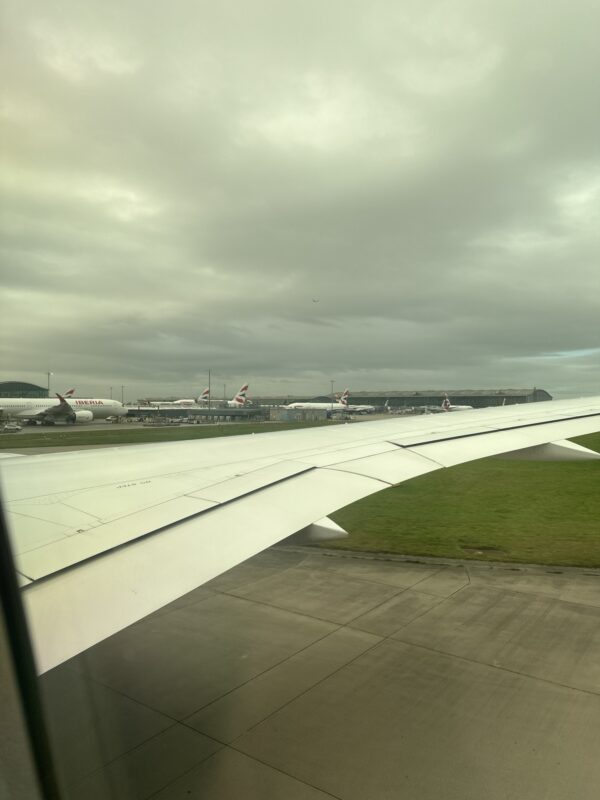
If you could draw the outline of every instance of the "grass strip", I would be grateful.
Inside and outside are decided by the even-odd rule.
[[[314,421],[310,422],[272,423],[233,423],[217,425],[200,425],[153,427],[113,428],[107,424],[107,430],[82,430],[70,431],[45,430],[39,433],[6,434],[0,435],[0,449],[15,450],[13,449],[88,445],[135,444],[178,441],[270,432],[336,424],[330,421]]]
[[[600,567],[600,461],[576,462],[531,462],[484,459],[419,477],[378,493],[339,510],[331,517],[351,535],[347,538],[327,545],[338,549],[393,553],[407,555],[573,566]],[[600,452],[600,433],[574,439],[580,444]]]

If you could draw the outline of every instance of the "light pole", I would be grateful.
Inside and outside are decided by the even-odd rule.
[[[210,412],[211,408],[211,371],[209,368],[208,373],[208,409]]]
[[[47,382],[48,398],[50,395],[50,378],[53,374],[52,372],[48,371],[47,374]]]
[[[333,411],[334,397],[334,380],[332,380],[330,381],[331,385],[331,411]]]
[[[124,388],[125,388],[122,384],[121,387],[121,403],[123,406],[124,402]]]

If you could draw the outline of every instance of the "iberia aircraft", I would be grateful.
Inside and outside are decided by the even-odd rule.
[[[30,423],[52,424],[56,422],[75,423],[84,423],[113,416],[123,416],[128,412],[118,400],[94,398],[82,399],[64,396],[57,393],[57,398],[0,398],[0,412],[5,416],[21,420],[26,420]],[[75,390],[70,390],[67,394],[71,394]]]
[[[493,455],[535,461],[600,459],[600,455],[567,439],[600,430],[600,397],[541,402],[463,411],[459,414],[400,416],[377,421],[241,436],[181,441],[2,458],[1,463],[1,491],[5,505],[17,574],[39,673],[48,670],[210,580],[258,552],[293,535],[315,540],[345,535],[327,516],[336,510],[366,496],[424,474]]]

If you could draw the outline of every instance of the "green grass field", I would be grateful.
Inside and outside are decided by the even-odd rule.
[[[425,556],[576,566],[600,567],[600,462],[538,462],[504,461],[488,459],[428,474],[376,494],[344,508],[332,515],[333,519],[351,534],[348,538],[326,546],[343,549]],[[600,452],[600,433],[575,439],[578,443]]]
[[[170,441],[178,441],[287,430],[333,424],[338,423],[327,421],[320,422],[278,423],[247,423],[215,425],[201,425],[161,427],[154,428],[150,427],[113,428],[108,424],[105,430],[74,430],[62,431],[58,429],[12,434],[0,434],[0,449],[11,449],[89,445],[135,444]]]

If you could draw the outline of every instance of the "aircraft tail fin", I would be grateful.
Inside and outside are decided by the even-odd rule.
[[[238,406],[244,406],[247,401],[247,393],[249,386],[246,382],[240,389],[237,393],[232,400],[233,403]]]
[[[447,394],[445,394],[442,402],[441,407],[443,411],[450,411],[451,409],[451,403],[449,399]]]
[[[197,398],[197,402],[200,403],[207,402],[210,398],[210,394],[209,389],[208,387],[203,390],[203,391],[199,397]]]

